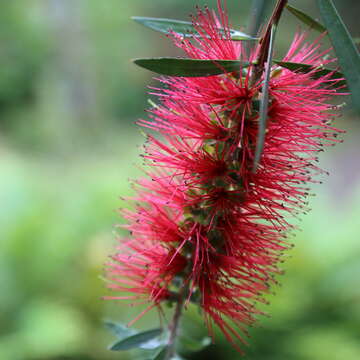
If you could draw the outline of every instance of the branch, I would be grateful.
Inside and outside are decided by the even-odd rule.
[[[260,78],[264,70],[264,65],[268,57],[270,41],[271,34],[271,30],[273,25],[277,25],[279,21],[283,11],[288,1],[289,0],[278,0],[276,5],[266,27],[264,33],[260,41],[260,49],[258,59],[257,59],[255,75],[254,74],[255,81]]]
[[[186,291],[187,287],[185,287],[179,294],[179,295],[178,299],[173,318],[170,324],[169,325],[169,334],[170,332],[169,339],[167,345],[167,351],[165,356],[163,360],[171,360],[175,354],[176,339],[178,334],[181,317],[184,307],[185,300],[186,296]]]

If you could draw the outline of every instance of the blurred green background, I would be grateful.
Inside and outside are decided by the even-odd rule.
[[[156,0],[7,0],[0,3],[0,237],[0,360],[92,360],[131,359],[131,354],[110,353],[105,347],[115,339],[103,328],[102,320],[108,318],[128,322],[140,311],[114,302],[105,302],[100,298],[107,293],[100,276],[103,264],[116,245],[114,224],[122,222],[115,210],[125,204],[118,197],[132,194],[128,178],[138,176],[139,150],[143,140],[134,123],[147,105],[146,85],[154,84],[150,73],[131,65],[129,58],[178,55],[165,38],[132,22],[129,18],[133,15],[186,19],[196,4],[203,5],[206,1]],[[265,308],[272,316],[261,320],[260,326],[251,330],[252,338],[245,359],[258,360],[360,360],[360,122],[348,104],[343,116],[337,120],[337,126],[347,130],[344,143],[322,155],[322,165],[332,173],[322,185],[315,188],[317,197],[311,199],[312,212],[304,217],[294,238],[295,247],[284,267],[286,275],[281,278],[282,286],[274,289],[277,294],[270,297],[271,304]],[[357,0],[335,1],[354,37],[360,35],[358,20],[360,5]],[[236,359],[241,357],[219,336],[217,344],[200,353],[193,355],[191,359]],[[300,24],[288,14],[281,22],[277,52],[283,53]],[[228,0],[233,26],[244,26],[249,13],[250,1]],[[201,320],[188,315],[185,325],[198,334],[204,331]],[[312,0],[299,0],[292,3],[316,16],[317,12]],[[155,313],[146,316],[137,326],[146,329],[158,322]],[[207,0],[208,6],[214,6],[216,0]]]

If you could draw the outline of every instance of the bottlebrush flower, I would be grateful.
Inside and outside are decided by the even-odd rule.
[[[318,181],[313,176],[324,173],[317,165],[318,155],[324,148],[339,142],[337,135],[341,132],[329,124],[335,113],[329,101],[335,94],[338,81],[331,78],[331,74],[315,78],[312,73],[298,73],[276,66],[272,68],[269,93],[270,99],[265,143],[261,161],[256,172],[252,172],[259,122],[258,102],[261,97],[262,79],[253,82],[254,64],[235,73],[193,78],[168,77],[159,79],[166,87],[152,90],[158,97],[160,104],[149,110],[149,119],[137,122],[143,127],[156,131],[161,137],[149,135],[145,147],[144,159],[149,166],[148,177],[138,181],[135,210],[124,212],[131,238],[122,241],[118,252],[106,266],[111,289],[128,292],[129,296],[117,296],[111,298],[147,301],[159,307],[163,301],[172,301],[180,295],[197,302],[204,312],[206,323],[212,335],[214,322],[236,347],[236,339],[245,342],[242,335],[261,313],[253,304],[265,301],[263,296],[276,281],[273,277],[281,272],[278,267],[284,252],[288,249],[287,234],[294,227],[288,221],[288,216],[307,211],[308,184]],[[219,19],[211,10],[200,11],[193,19],[194,27],[201,36],[189,41],[174,33],[172,39],[191,59],[220,59],[252,61],[256,58],[257,48],[248,58],[241,44],[231,40],[228,19],[219,2]],[[305,63],[315,67],[335,61],[325,57],[328,51],[321,51],[319,40],[310,44],[305,42],[306,34],[297,34],[284,60]]]

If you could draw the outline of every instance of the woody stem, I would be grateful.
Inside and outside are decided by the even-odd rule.
[[[186,289],[184,289],[179,293],[179,297],[176,306],[175,310],[174,315],[170,324],[169,325],[169,334],[170,332],[169,339],[167,345],[167,351],[164,360],[170,360],[175,354],[175,350],[176,340],[178,333],[181,317],[184,308],[186,292]]]
[[[264,65],[268,56],[270,42],[271,30],[273,25],[277,25],[279,21],[283,11],[287,4],[288,0],[277,0],[276,5],[265,29],[263,35],[260,40],[260,48],[255,69],[254,76],[253,80],[254,82],[260,78],[264,70]]]

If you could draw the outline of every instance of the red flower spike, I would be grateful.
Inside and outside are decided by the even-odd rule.
[[[217,325],[228,339],[240,350],[237,342],[245,343],[246,327],[254,323],[257,316],[262,314],[255,306],[256,302],[266,302],[263,296],[276,281],[273,277],[282,272],[278,266],[290,246],[287,241],[287,233],[294,228],[287,218],[307,211],[308,184],[317,182],[316,176],[325,172],[317,166],[318,153],[340,141],[337,136],[342,132],[331,126],[329,121],[337,115],[328,101],[338,93],[336,87],[338,80],[331,79],[331,74],[316,79],[312,78],[312,73],[298,73],[276,66],[272,70],[269,88],[270,101],[266,136],[262,158],[256,173],[252,172],[258,130],[259,112],[258,108],[262,78],[255,85],[249,81],[255,69],[252,65],[235,73],[207,77],[191,78],[168,77],[159,79],[166,89],[151,89],[158,96],[160,104],[149,111],[149,119],[139,120],[139,125],[159,133],[160,137],[148,136],[144,157],[151,168],[146,177],[137,181],[134,210],[124,212],[132,237],[124,242],[107,266],[107,276],[111,282],[110,288],[131,294],[112,298],[146,301],[159,307],[163,301],[171,301],[186,288],[186,298],[197,302],[203,310],[209,332],[213,337],[213,324]],[[239,59],[250,62],[255,59],[258,48],[247,59],[241,42],[231,41],[228,18],[219,1],[220,20],[211,10],[199,11],[193,21],[196,31],[202,36],[189,40],[172,33],[173,42],[192,59]],[[336,60],[324,57],[329,52],[320,50],[320,40],[310,44],[305,42],[306,34],[296,35],[284,61],[305,63],[317,67]]]

